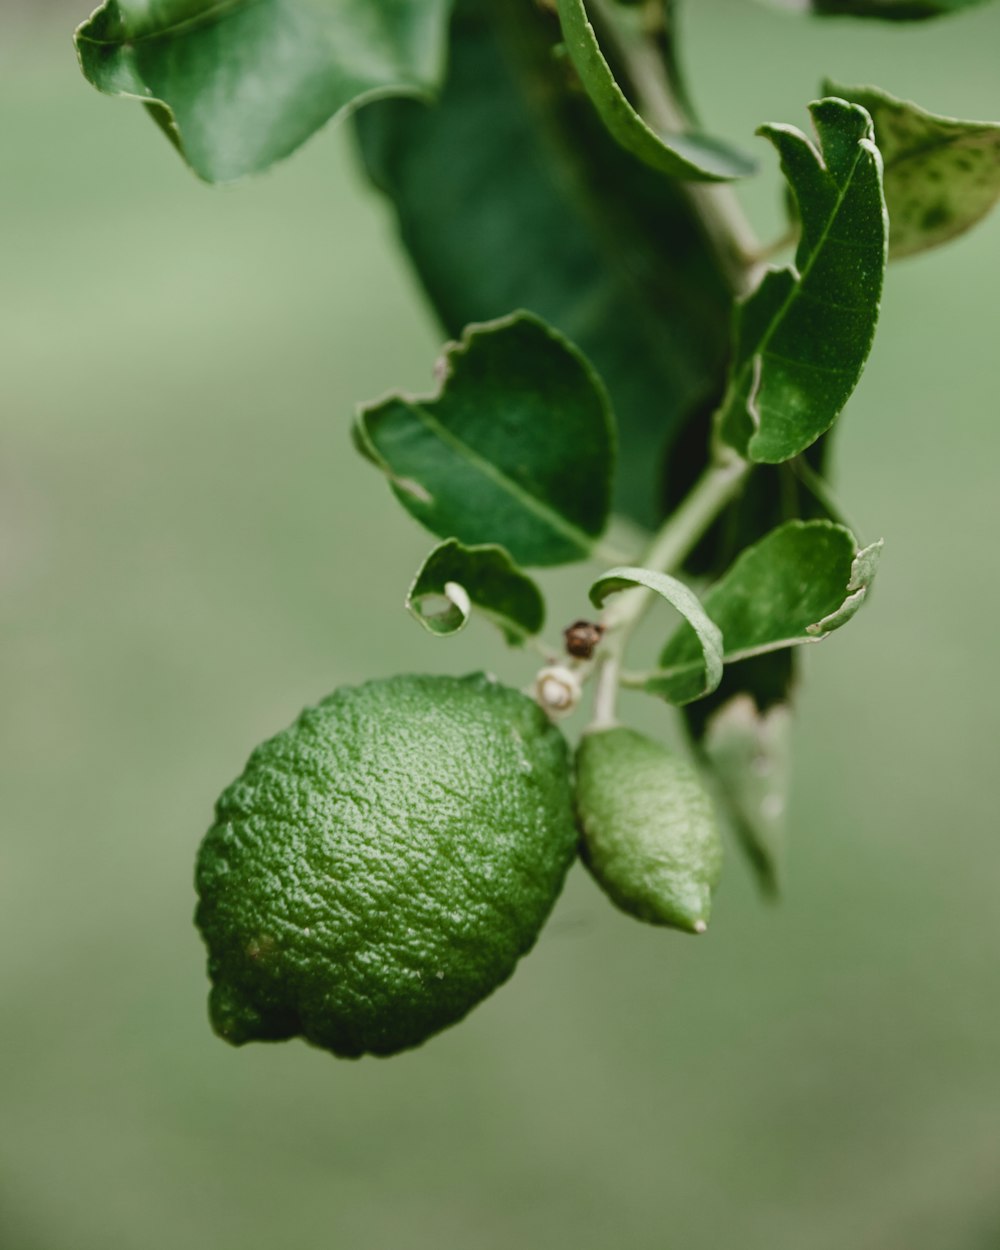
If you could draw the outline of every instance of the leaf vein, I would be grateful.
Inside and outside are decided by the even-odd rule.
[[[95,38],[83,30],[78,31],[76,37],[78,42],[85,42],[98,47],[125,48],[136,44],[167,38],[197,30],[225,20],[237,10],[262,4],[266,0],[219,0],[214,4],[197,14],[178,22],[164,26],[156,30],[133,36],[125,36],[113,39],[103,39]]]
[[[431,434],[462,457],[481,474],[512,496],[528,511],[547,524],[561,536],[570,540],[585,554],[590,550],[597,535],[590,535],[530,493],[523,485],[483,457],[435,418],[425,406],[411,401],[407,406],[418,418]]]

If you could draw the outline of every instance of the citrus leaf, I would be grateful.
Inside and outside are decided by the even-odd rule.
[[[954,13],[982,4],[985,0],[779,0],[782,7],[823,16],[850,16],[903,21],[922,20]]]
[[[107,0],[75,33],[82,72],[103,93],[142,101],[199,177],[211,182],[229,181],[262,170],[291,153],[325,123],[370,99],[392,93],[427,95],[434,90],[443,68],[448,0],[260,0]]]
[[[831,97],[809,105],[820,147],[791,125],[769,125],[760,129],[780,153],[782,168],[794,195],[803,227],[794,267],[769,270],[759,287],[736,309],[733,358],[727,390],[717,419],[721,437],[750,460],[779,463],[803,451],[831,426],[857,384],[870,351],[878,316],[886,258],[888,223],[882,188],[882,164],[868,114],[859,106]]]
[[[708,720],[700,746],[711,773],[715,779],[731,823],[765,893],[773,895],[779,892],[784,864],[787,803],[790,784],[792,712],[787,704],[778,704],[762,712],[749,694],[741,694],[723,704]]]
[[[428,556],[411,585],[406,602],[407,609],[428,631],[440,636],[451,635],[465,627],[474,608],[496,624],[511,645],[517,645],[540,631],[544,622],[544,601],[536,584],[519,570],[505,549],[496,545],[465,546],[453,538],[437,546]]]
[[[797,683],[800,655],[798,647],[762,654],[726,667],[720,687],[706,698],[683,708],[683,716],[690,738],[702,761],[706,778],[713,784],[720,807],[751,866],[761,890],[768,896],[775,896],[781,884],[785,842],[786,809],[792,774],[793,697]]]
[[[614,452],[613,416],[601,381],[577,348],[535,316],[522,312],[488,323],[468,327],[460,342],[448,346],[441,367],[439,392],[426,398],[395,395],[360,410],[355,426],[355,441],[360,450],[389,476],[394,492],[411,515],[440,537],[456,537],[464,544],[499,543],[522,565],[553,565],[586,558],[607,523]]]
[[[876,140],[884,160],[884,187],[891,225],[889,259],[908,256],[935,247],[968,230],[990,212],[1000,198],[1000,123],[964,121],[927,112],[911,102],[900,100],[875,87],[842,87],[827,82],[825,90],[863,106],[873,118]]]
[[[650,528],[660,519],[659,474],[665,450],[684,425],[714,405],[724,381],[732,298],[680,184],[657,174],[616,145],[554,47],[561,35],[556,17],[531,4],[492,4],[459,0],[452,22],[448,75],[440,97],[430,106],[406,98],[376,101],[353,118],[370,178],[392,200],[405,246],[447,334],[457,338],[465,324],[498,318],[514,308],[529,308],[578,344],[605,380],[621,427],[615,506]],[[705,464],[707,439],[703,429],[692,453],[698,456],[694,477]]]
[[[588,94],[609,132],[622,147],[659,172],[684,180],[716,182],[733,180],[751,175],[756,171],[756,163],[737,149],[712,137],[695,133],[659,134],[650,127],[626,98],[601,50],[596,33],[588,18],[584,0],[558,0],[558,10],[568,53]]]
[[[690,678],[683,689],[678,685],[679,696],[670,700],[679,704],[703,697],[718,687],[723,675],[723,634],[694,593],[681,581],[664,573],[636,567],[617,567],[610,570],[595,581],[590,590],[590,597],[595,607],[601,607],[610,595],[636,587],[644,587],[653,591],[673,606],[685,619],[685,635],[693,638],[699,654],[686,674]]]
[[[725,642],[724,661],[730,664],[781,649],[820,641],[849,621],[862,604],[875,575],[882,545],[881,541],[859,551],[850,530],[828,521],[790,521],[744,551],[723,577],[703,597],[704,608],[722,631]],[[660,656],[659,669],[647,679],[645,689],[674,701],[689,702],[700,681],[700,640],[688,625],[681,625]]]

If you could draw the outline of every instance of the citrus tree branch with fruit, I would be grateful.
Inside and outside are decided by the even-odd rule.
[[[367,176],[392,200],[404,246],[448,336],[431,395],[392,394],[357,411],[353,443],[409,514],[439,540],[414,575],[405,604],[424,630],[446,638],[480,615],[526,657],[523,693],[487,677],[396,676],[338,690],[252,753],[244,774],[223,793],[198,858],[198,923],[208,946],[213,1027],[232,1043],[302,1036],[341,1055],[392,1054],[453,1023],[504,980],[536,939],[577,853],[615,904],[640,919],[698,934],[706,929],[722,860],[717,812],[768,892],[780,884],[792,703],[800,647],[825,639],[857,614],[874,581],[882,542],[863,544],[844,522],[826,475],[830,438],[872,350],[887,263],[945,243],[985,217],[1000,195],[1000,124],[940,117],[875,87],[823,82],[807,116],[758,128],[769,149],[748,150],[701,127],[681,62],[675,0],[106,0],[75,35],[83,73],[100,91],[139,100],[198,177],[219,184],[270,168],[333,118],[351,116]],[[619,722],[623,685],[680,709],[692,749],[683,756]],[[817,15],[905,21],[947,17],[971,0],[813,0],[794,6]],[[773,244],[756,239],[730,185],[762,168],[786,199],[788,227]],[[576,599],[549,605],[527,569],[590,562]],[[661,614],[662,643],[654,656],[635,655],[633,630],[650,609]],[[557,722],[575,713],[581,736],[573,756]]]

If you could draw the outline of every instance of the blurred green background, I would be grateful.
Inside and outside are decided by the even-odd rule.
[[[352,405],[394,386],[427,386],[439,338],[395,245],[385,206],[360,184],[346,132],[326,131],[268,177],[220,192],[196,183],[138,108],[98,97],[76,73],[69,32],[84,10],[6,2],[0,14],[0,951],[0,1246],[5,1250],[257,1250],[327,1245],[359,1250],[567,1246],[573,1250],[996,1250],[1000,1243],[1000,940],[995,622],[998,614],[996,341],[1000,216],[946,249],[893,268],[873,362],[843,422],[837,459],[841,494],[864,537],[888,540],[877,594],[853,627],[809,655],[800,709],[789,894],[779,907],[763,905],[733,854],[710,935],[697,942],[636,924],[613,910],[577,868],[540,944],[511,982],[455,1029],[390,1061],[341,1062],[298,1043],[230,1050],[206,1026],[204,955],[193,925],[192,859],[218,790],[238,772],[250,748],[336,684],[409,668],[461,671],[484,664],[521,684],[532,666],[503,652],[484,627],[447,644],[422,633],[401,609],[407,580],[430,544],[348,446]],[[685,7],[691,72],[710,124],[742,142],[761,119],[799,121],[823,74],[870,82],[961,117],[1000,117],[1000,5],[910,29],[804,22],[737,0],[700,0]],[[777,222],[778,182],[766,153],[767,175],[745,198],[765,233]],[[551,579],[583,607],[587,569]],[[639,723],[666,726],[663,710],[633,701]]]

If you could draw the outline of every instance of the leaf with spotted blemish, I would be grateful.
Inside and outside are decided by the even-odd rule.
[[[716,420],[720,438],[750,460],[772,464],[788,460],[815,442],[836,420],[860,378],[872,344],[879,311],[886,258],[888,223],[882,188],[882,164],[869,115],[861,106],[827,97],[809,106],[820,146],[792,125],[767,125],[759,131],[774,144],[797,205],[802,231],[793,267],[769,270],[758,288],[735,310],[733,355],[727,389]]]
[[[874,87],[844,87],[827,82],[824,90],[863,106],[872,117],[876,140],[884,161],[884,185],[890,220],[890,260],[912,255],[944,243],[968,230],[988,214],[1000,198],[1000,123],[967,121],[936,115]]]

